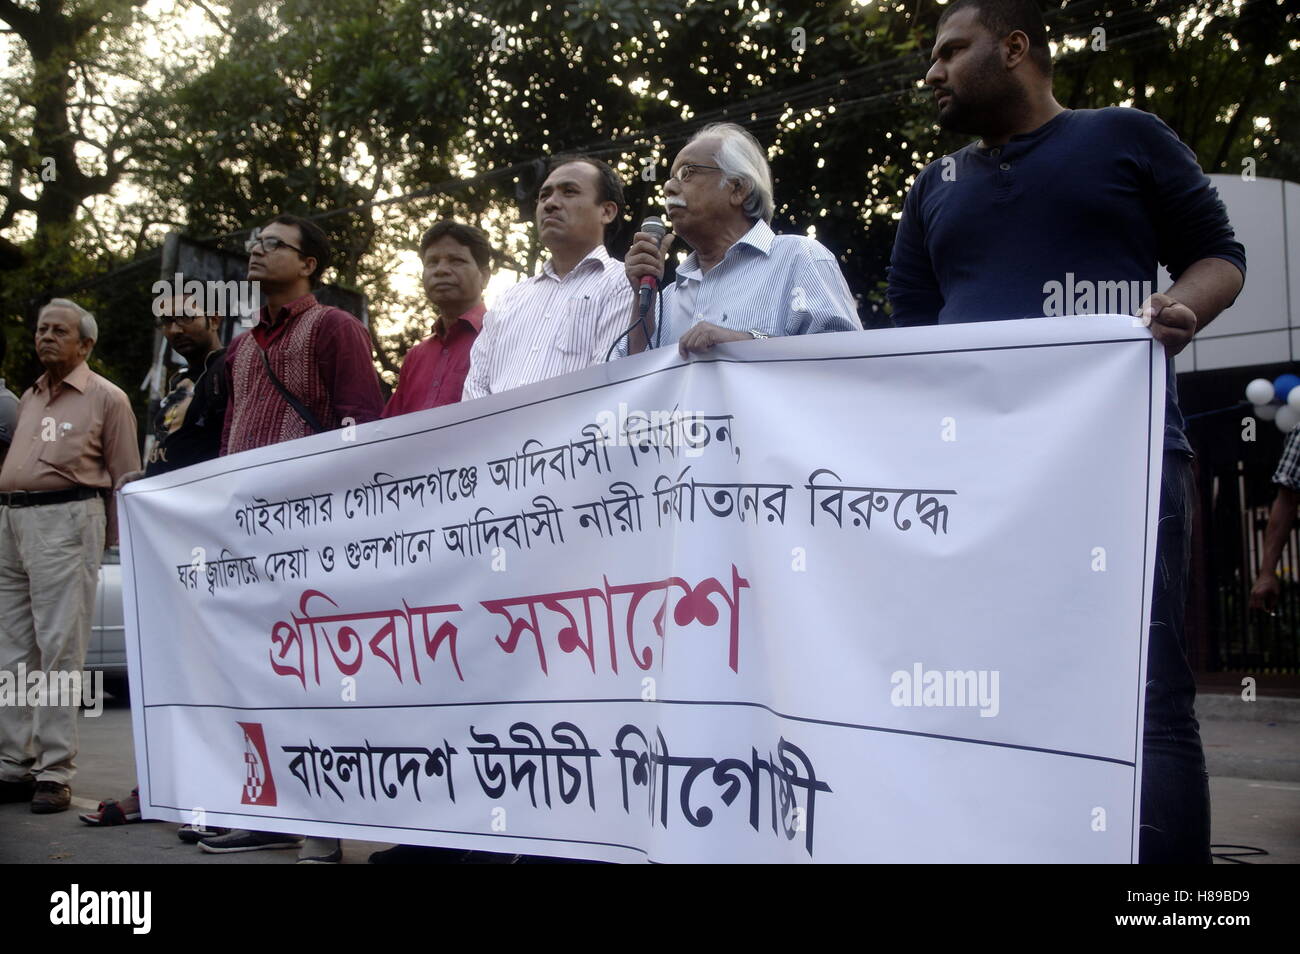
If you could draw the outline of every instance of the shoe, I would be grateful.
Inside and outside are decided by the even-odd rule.
[[[310,837],[305,837],[297,864],[336,864],[341,863],[342,853],[340,840],[336,838]]]
[[[37,780],[35,786],[31,801],[31,811],[36,814],[51,814],[65,811],[70,807],[71,801],[70,787],[66,784],[58,782]]]
[[[467,851],[461,862],[465,864],[519,864],[523,856],[517,854],[501,853],[477,850]]]
[[[229,853],[271,849],[283,849],[299,847],[300,839],[296,836],[274,833],[243,830],[233,830],[227,834],[205,839],[199,841],[199,847],[206,853]]]
[[[34,792],[35,784],[33,779],[29,778],[22,781],[0,781],[0,804],[23,803],[31,801]]]
[[[177,836],[183,842],[189,844],[196,844],[201,841],[228,834],[230,829],[218,827],[202,827],[194,825],[186,825],[177,830]]]
[[[142,820],[139,803],[138,788],[134,788],[128,797],[121,800],[109,799],[100,802],[97,811],[80,814],[79,819],[86,824],[97,827],[116,826]]]
[[[461,863],[469,852],[463,849],[452,849],[448,848],[399,844],[391,848],[374,852],[368,858],[369,864],[448,864]]]

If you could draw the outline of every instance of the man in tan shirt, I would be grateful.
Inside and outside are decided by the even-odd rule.
[[[106,504],[119,477],[140,468],[135,417],[124,391],[90,370],[85,363],[98,335],[94,317],[72,301],[55,298],[40,310],[34,346],[46,372],[23,394],[12,444],[0,472],[0,666],[19,691],[18,705],[0,707],[0,802],[30,801],[33,813],[52,813],[68,809],[77,745],[77,701],[49,691],[42,699],[30,690],[32,674],[43,670],[46,687],[71,684],[65,674],[81,672],[89,639],[99,568],[107,532]]]

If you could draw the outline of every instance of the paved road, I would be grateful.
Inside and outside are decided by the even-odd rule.
[[[0,805],[0,863],[293,864],[298,854],[293,850],[265,851],[226,855],[209,855],[176,839],[177,824],[143,823],[105,829],[90,828],[77,820],[78,812],[94,809],[102,797],[123,797],[135,783],[129,707],[111,699],[99,718],[82,719],[79,772],[73,786],[74,809],[52,817],[32,815],[26,805]],[[1238,845],[1267,850],[1268,855],[1248,857],[1251,863],[1300,863],[1300,723],[1242,723],[1209,718],[1202,725],[1210,772],[1214,813],[1212,840],[1217,845]],[[344,863],[364,864],[370,852],[388,846],[350,840],[344,843]]]

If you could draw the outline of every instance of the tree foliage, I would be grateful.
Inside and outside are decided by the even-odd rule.
[[[628,183],[629,210],[614,244],[619,254],[643,213],[656,211],[673,154],[703,122],[742,122],[768,147],[776,181],[777,231],[811,232],[838,255],[867,325],[886,324],[882,293],[896,220],[906,188],[923,165],[964,143],[937,130],[924,76],[941,6],[931,2],[627,0],[430,2],[426,0],[181,0],[165,54],[150,61],[128,42],[161,27],[138,13],[139,0],[0,0],[0,19],[11,27],[19,67],[0,79],[0,136],[8,185],[0,218],[0,275],[12,280],[0,297],[10,299],[65,286],[159,244],[166,227],[221,241],[280,210],[318,216],[338,247],[337,278],[368,293],[376,319],[380,361],[390,378],[404,349],[428,330],[428,309],[401,271],[424,225],[447,214],[487,227],[507,266],[529,274],[542,253],[527,223],[547,157],[581,151],[610,160]],[[1239,172],[1252,159],[1256,174],[1298,179],[1296,0],[1121,1],[1053,0],[1045,13],[1055,43],[1057,99],[1075,109],[1127,103],[1159,114],[1194,149],[1206,171]],[[63,170],[52,184],[32,175],[32,158],[57,144]],[[97,95],[100,112],[78,112]]]
[[[124,243],[105,241],[103,206],[124,181],[142,140],[143,114],[139,95],[148,67],[131,41],[143,0],[0,0],[0,21],[8,28],[0,38],[7,66],[0,78],[0,275],[0,331],[11,343],[7,364],[11,381],[24,385],[41,370],[32,353],[29,331],[34,325],[37,307],[53,288],[72,287],[106,267],[119,263]],[[98,370],[112,377],[129,379],[148,365],[147,335],[129,334],[118,337],[101,332],[104,339],[91,360]],[[98,304],[93,294],[85,299],[93,307]]]

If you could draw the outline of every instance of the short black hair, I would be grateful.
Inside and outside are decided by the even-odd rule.
[[[555,156],[550,162],[546,171],[546,178],[559,167],[571,163],[585,163],[597,169],[600,186],[599,202],[612,202],[616,204],[616,213],[614,219],[606,225],[605,236],[607,240],[618,231],[626,204],[623,181],[615,170],[607,163],[597,158],[583,155]]]
[[[1030,46],[1029,54],[1032,62],[1047,76],[1051,77],[1053,68],[1045,23],[1037,0],[954,0],[944,11],[938,22],[939,26],[961,10],[972,9],[976,11],[978,22],[1000,40],[1015,31],[1021,31],[1027,36]]]
[[[489,270],[493,256],[493,250],[487,235],[477,227],[457,222],[449,218],[437,222],[424,232],[419,245],[419,252],[422,257],[430,245],[445,237],[449,237],[468,249],[479,269]]]
[[[264,224],[262,228],[274,224],[281,224],[298,227],[300,233],[302,254],[316,260],[316,267],[309,278],[313,286],[317,285],[321,276],[330,263],[331,251],[331,244],[327,235],[318,225],[308,219],[290,214],[281,214],[274,217]]]

